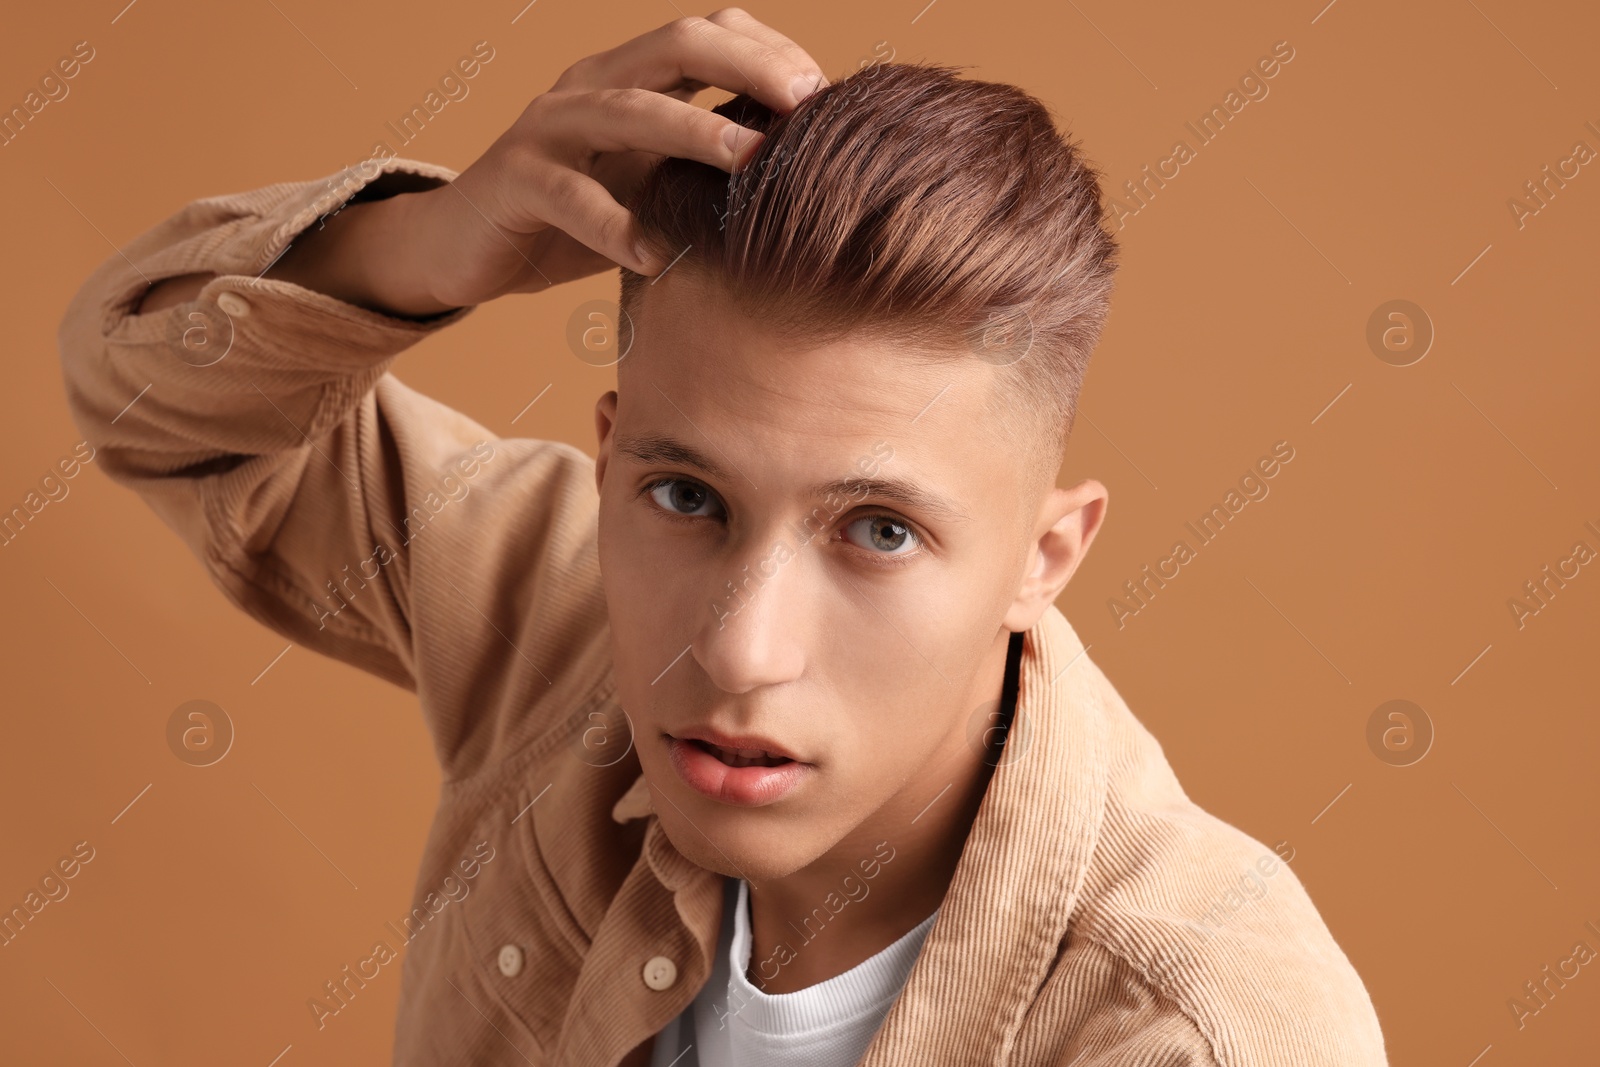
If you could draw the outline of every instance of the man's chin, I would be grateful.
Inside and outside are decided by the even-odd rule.
[[[655,808],[663,830],[675,848],[698,867],[729,877],[740,877],[757,884],[786,877],[813,862],[825,849],[809,849],[791,833],[775,831],[769,821],[759,817],[759,809],[728,808],[725,813],[714,813],[715,818],[689,817],[669,803],[657,802]]]

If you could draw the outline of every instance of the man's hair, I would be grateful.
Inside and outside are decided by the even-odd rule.
[[[783,336],[824,344],[846,335],[893,344],[928,359],[984,358],[1004,368],[990,411],[1008,432],[1045,446],[1028,460],[1033,480],[1055,484],[1087,362],[1106,320],[1117,256],[1116,240],[1105,230],[1099,173],[1059,131],[1044,104],[1015,86],[960,78],[952,65],[879,63],[820,89],[784,115],[743,94],[715,107],[714,112],[766,135],[753,158],[734,175],[699,162],[669,157],[651,170],[629,204],[659,261],[713,280],[737,309]],[[630,327],[648,278],[622,267],[620,303]]]

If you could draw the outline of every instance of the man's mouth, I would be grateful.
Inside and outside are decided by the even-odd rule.
[[[669,758],[680,779],[699,794],[722,804],[743,807],[758,807],[774,803],[796,791],[818,768],[814,765],[794,758],[774,740],[756,735],[730,736],[698,728],[685,733],[710,734],[732,744],[720,745],[701,737],[664,734]]]
[[[721,747],[699,739],[687,738],[686,742],[708,752],[730,767],[742,767],[757,766],[772,767],[795,762],[787,757],[771,755],[761,750],[753,749],[733,749]]]

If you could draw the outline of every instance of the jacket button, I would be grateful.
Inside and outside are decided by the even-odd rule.
[[[224,291],[217,296],[216,301],[218,308],[231,317],[243,317],[248,315],[251,309],[249,304],[243,297],[231,291]]]
[[[501,947],[498,954],[498,966],[501,973],[507,977],[515,977],[522,971],[524,963],[524,956],[522,950],[514,944],[508,944]]]
[[[656,956],[647,961],[643,969],[643,980],[650,989],[660,991],[670,988],[676,982],[677,970],[675,963],[665,956]]]

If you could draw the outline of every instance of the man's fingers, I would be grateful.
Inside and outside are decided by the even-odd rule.
[[[586,58],[565,72],[555,87],[585,89],[637,87],[663,93],[680,88],[686,82],[696,82],[751,96],[778,111],[789,111],[824,78],[819,66],[797,46],[781,46],[699,16],[686,16],[609,50]],[[721,21],[736,22],[737,18],[720,12]]]
[[[746,163],[760,146],[762,135],[690,102],[701,89],[714,86],[753,97],[777,111],[788,111],[826,81],[817,63],[795,43],[737,8],[724,8],[706,18],[686,16],[607,51],[584,58],[565,70],[552,89],[528,107],[522,129],[529,135],[511,168],[521,177],[515,184],[521,212],[567,234],[571,239],[618,264],[648,275],[666,267],[659,254],[643,248],[639,223],[607,186],[625,178],[606,171],[601,162],[608,159],[666,157],[692,159],[731,172]]]
[[[820,67],[797,43],[775,29],[759,21],[739,7],[727,7],[714,12],[706,17],[708,21],[742,33],[764,43],[802,68],[816,68],[818,80],[815,88],[827,85],[829,81],[821,75]]]
[[[641,273],[651,274],[662,265],[654,259],[646,256],[640,242],[641,232],[636,219],[594,178],[563,166],[552,166],[545,172],[551,183],[539,189],[537,211],[540,218],[615,263]]]
[[[574,165],[599,153],[638,151],[695,160],[730,171],[751,158],[762,137],[759,133],[699,107],[644,88],[623,88],[573,93],[558,106],[549,107],[540,120],[539,135],[544,144],[561,147]]]

